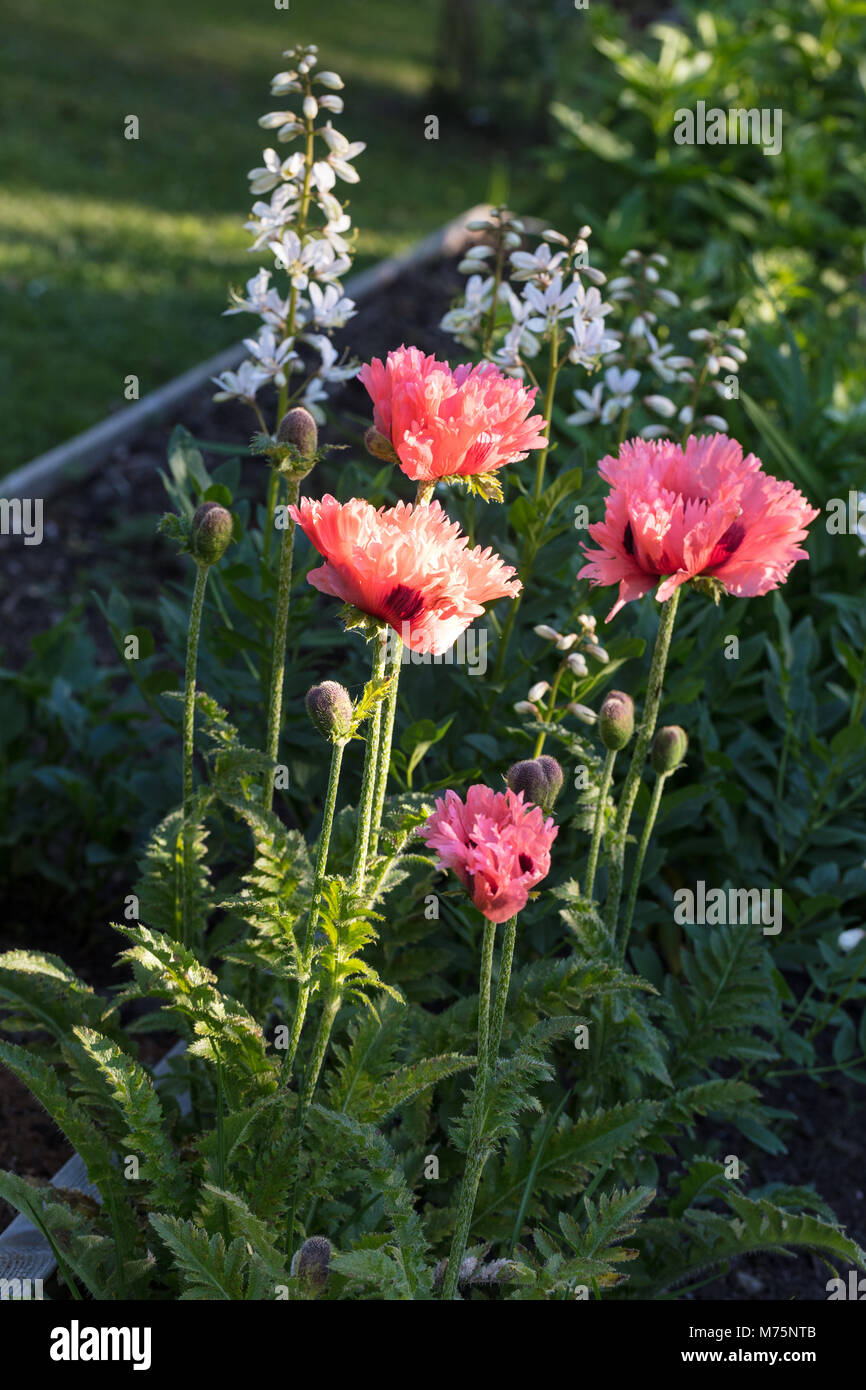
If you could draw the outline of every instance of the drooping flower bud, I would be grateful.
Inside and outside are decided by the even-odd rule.
[[[296,406],[289,410],[280,421],[276,435],[278,444],[291,445],[302,459],[310,459],[315,455],[318,445],[318,427],[312,414],[302,406]]]
[[[197,508],[192,521],[190,548],[193,556],[199,564],[210,566],[216,564],[221,558],[232,539],[233,529],[233,519],[231,514],[226,508],[215,502],[211,501],[202,504]]]
[[[523,792],[526,799],[540,807],[545,814],[549,813],[562,787],[564,778],[562,770],[557,760],[549,756],[519,761],[512,765],[507,774],[506,780],[509,787],[515,793]]]
[[[313,1236],[305,1240],[295,1258],[293,1272],[307,1293],[315,1295],[323,1292],[328,1282],[331,1245],[327,1237]]]
[[[634,729],[634,705],[630,695],[620,691],[610,691],[601,706],[599,720],[600,734],[605,747],[610,751],[618,751],[627,745],[632,736]]]
[[[371,455],[383,461],[391,463],[399,463],[399,458],[390,440],[374,426],[370,426],[365,434],[365,447]]]
[[[670,773],[676,770],[684,760],[688,749],[688,736],[680,726],[664,726],[656,731],[651,748],[651,762],[656,773],[660,775]]]
[[[339,683],[332,681],[326,681],[310,688],[305,698],[305,706],[310,719],[321,734],[333,743],[348,738],[351,731],[353,709],[351,699],[347,690]]]

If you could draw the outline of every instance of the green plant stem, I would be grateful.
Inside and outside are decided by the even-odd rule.
[[[546,723],[552,723],[555,715],[555,703],[562,677],[567,667],[567,662],[562,662],[556,672],[551,687],[548,704],[546,719]],[[538,758],[542,753],[547,734],[543,730],[538,733],[532,758]]]
[[[277,599],[273,636],[272,659],[268,706],[266,754],[270,767],[263,786],[262,803],[265,811],[272,809],[274,786],[274,768],[278,759],[288,623],[291,594],[295,522],[288,517],[281,544]],[[296,478],[289,481],[288,496],[289,506],[297,503],[300,484]]]
[[[403,642],[392,632],[389,637],[393,645],[391,655],[385,671],[390,683],[382,714],[380,743],[376,773],[370,843],[370,851],[373,856],[378,852],[378,840],[386,793],[397,703],[399,679],[402,665]]]
[[[665,670],[679,601],[680,589],[679,585],[663,605],[651,665],[644,711],[629,769],[619,802],[611,860],[611,871],[606,904],[606,922],[611,939],[615,940],[617,919],[622,887],[626,839],[632,812],[639,788],[650,743],[655,730],[662,695]]]
[[[188,627],[185,674],[183,732],[183,794],[182,937],[183,946],[191,946],[193,901],[193,850],[194,828],[192,820],[195,707],[198,651],[203,607],[209,569],[206,565],[198,564]]]
[[[506,922],[500,960],[499,973],[494,1001],[489,1044],[490,1074],[494,1074],[498,1059],[508,995],[516,937],[516,929],[517,919],[516,915]]]
[[[624,962],[644,863],[665,785],[672,772],[658,774],[653,790],[650,806],[643,829],[632,874],[628,900],[619,953],[620,961]]]
[[[302,1094],[299,1100],[294,1145],[295,1176],[293,1187],[291,1206],[286,1229],[287,1253],[291,1257],[294,1239],[294,1229],[300,1186],[300,1158],[308,1110],[313,1099],[335,1020],[342,1004],[342,994],[336,987],[332,986],[326,998],[304,1083]]]
[[[540,501],[543,492],[546,463],[550,448],[550,432],[556,384],[559,370],[558,355],[559,335],[557,326],[554,326],[551,336],[548,375],[543,412],[549,442],[540,450],[536,464],[536,473],[533,500],[536,504]]]
[[[309,1003],[311,988],[310,976],[315,937],[323,888],[327,869],[327,863],[345,742],[339,739],[333,744],[328,785],[318,846],[313,889],[302,954],[304,977],[299,987],[298,998],[289,1045],[283,1064],[283,1075],[286,1079],[291,1075]]]
[[[272,468],[269,482],[266,505],[265,529],[263,539],[263,559],[265,567],[269,566],[275,515],[280,479],[280,474],[276,468]]]
[[[598,803],[596,809],[586,875],[584,895],[587,901],[591,901],[592,897],[604,825],[607,800],[612,779],[617,750],[609,749],[606,755]]]
[[[469,1233],[478,1187],[487,1154],[483,1142],[483,1129],[489,1070],[490,1004],[492,966],[495,935],[495,924],[485,919],[479,986],[478,1044],[477,1064],[471,1123],[471,1134],[466,1165],[462,1181],[455,1227],[444,1283],[442,1296],[444,1300],[456,1299],[460,1271]]]
[[[351,881],[352,890],[356,895],[361,893],[364,887],[375,791],[382,718],[382,706],[380,700],[369,718],[361,793],[359,802]],[[384,633],[378,630],[373,639],[374,649],[372,668],[372,680],[380,682],[384,674],[385,660]]]

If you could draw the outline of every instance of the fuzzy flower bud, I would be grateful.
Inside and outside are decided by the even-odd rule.
[[[560,634],[554,629],[548,625],[544,624],[538,624],[533,630],[536,635],[545,640],[557,643],[560,639]]]
[[[516,794],[523,792],[525,798],[541,808],[545,815],[549,813],[563,785],[563,772],[558,762],[550,756],[543,756],[538,758],[520,761],[512,765],[507,774],[506,780],[509,787]]]
[[[233,519],[231,514],[226,508],[213,501],[204,503],[198,507],[193,517],[190,548],[193,556],[199,564],[210,566],[216,564],[221,558],[232,539],[233,527]]]
[[[391,463],[399,463],[399,458],[389,439],[374,426],[370,426],[365,435],[365,447],[371,455],[383,461]]]
[[[688,738],[686,732],[679,726],[666,726],[657,730],[651,746],[651,759],[654,770],[660,775],[673,772],[684,761],[688,748]]]
[[[305,706],[310,719],[321,734],[333,743],[348,738],[351,731],[353,712],[352,703],[347,690],[339,683],[332,681],[326,681],[310,688],[305,698]]]
[[[315,455],[318,445],[318,427],[311,413],[302,406],[297,406],[289,410],[280,421],[277,432],[277,442],[294,448],[302,459],[310,459]]]
[[[538,681],[531,686],[528,692],[528,697],[529,701],[534,703],[540,701],[551,687],[547,681]]]
[[[326,1237],[313,1236],[305,1240],[295,1258],[293,1272],[308,1293],[316,1295],[324,1291],[328,1281],[331,1245]]]
[[[619,751],[629,742],[634,731],[634,705],[630,695],[620,691],[611,691],[602,703],[599,720],[601,739],[608,751]]]
[[[664,773],[673,773],[688,753],[688,734],[677,724],[667,724],[656,732],[649,755],[652,761],[652,765],[660,776]]]

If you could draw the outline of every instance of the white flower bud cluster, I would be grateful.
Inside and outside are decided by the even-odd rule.
[[[525,224],[506,208],[494,208],[489,217],[469,224],[469,231],[484,233],[488,241],[471,247],[457,268],[469,276],[462,300],[443,317],[441,327],[463,345],[480,352],[509,375],[524,378],[526,367],[555,332],[567,348],[567,359],[591,371],[620,345],[619,337],[606,329],[604,320],[614,306],[604,302],[597,286],[605,285],[605,274],[588,264],[589,227],[582,227],[572,242],[557,230],[545,229],[533,251],[523,249],[526,236]]]
[[[574,427],[598,422],[605,426],[621,420],[621,438],[638,397],[645,409],[665,423],[647,423],[639,432],[643,438],[652,438],[690,431],[696,423],[721,432],[728,430],[725,419],[716,413],[698,414],[701,394],[708,385],[718,395],[730,400],[735,393],[731,388],[730,374],[736,374],[747,356],[742,346],[743,330],[720,325],[715,331],[703,328],[691,330],[687,352],[678,352],[668,333],[660,332],[660,317],[666,310],[680,308],[679,295],[661,284],[661,273],[669,265],[666,257],[659,252],[646,256],[638,250],[628,250],[621,261],[621,272],[607,283],[606,293],[610,301],[627,315],[622,335],[626,346],[616,354],[591,391],[576,389],[573,394],[579,408],[566,419]],[[686,386],[686,400],[672,387]],[[723,371],[729,374],[724,380],[716,380]],[[692,344],[703,345],[699,353]]]
[[[296,109],[271,111],[258,121],[282,145],[303,137],[304,148],[283,158],[273,147],[263,151],[263,165],[250,171],[250,191],[257,198],[246,226],[252,236],[251,253],[267,248],[274,257],[274,269],[261,268],[247,283],[245,292],[231,291],[228,315],[251,312],[263,321],[257,335],[243,340],[250,355],[235,372],[225,372],[213,380],[220,388],[214,400],[241,399],[257,409],[256,394],[268,381],[280,388],[282,406],[288,402],[290,377],[304,367],[296,346],[300,341],[313,348],[320,361],[313,372],[291,394],[292,403],[304,405],[321,424],[325,420],[321,405],[329,384],[356,376],[359,363],[340,361],[329,336],[356,313],[353,301],[342,294],[340,280],[351,267],[350,219],[334,190],[338,179],[353,184],[359,177],[351,161],[366,148],[363,142],[351,142],[334,127],[330,118],[343,112],[342,79],[330,70],[317,70],[317,47],[299,46],[284,53],[293,66],[273,77],[271,95],[287,98]],[[285,295],[271,280],[284,275]]]
[[[596,618],[581,613],[578,617],[579,632],[562,633],[548,624],[538,624],[533,630],[536,636],[553,645],[554,651],[562,654],[559,670],[552,685],[544,680],[536,681],[527,692],[527,698],[516,703],[513,707],[516,713],[542,718],[543,713],[539,706],[552,689],[558,690],[560,681],[567,670],[578,682],[590,676],[587,657],[601,664],[607,664],[610,659],[608,652],[601,646],[596,637]],[[587,707],[570,702],[567,707],[568,712],[575,714],[586,722],[595,722],[595,715]]]

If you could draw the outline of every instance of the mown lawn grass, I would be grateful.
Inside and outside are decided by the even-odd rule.
[[[379,0],[292,0],[289,11],[276,10],[270,0],[149,0],[138,6],[119,0],[88,0],[86,5],[5,0],[0,65],[0,123],[3,173],[0,194],[0,472],[5,472],[122,407],[124,376],[136,374],[142,394],[238,338],[245,321],[221,318],[229,282],[240,286],[255,267],[243,226],[249,203],[246,176],[269,138],[255,125],[259,115],[279,104],[269,93],[269,77],[283,65],[281,53],[294,42],[318,42],[323,60],[346,80],[346,110],[336,123],[350,138],[369,142],[357,165],[362,181],[348,190],[359,236],[357,266],[403,248],[473,202],[504,191],[501,159],[486,141],[443,117],[438,141],[423,138],[439,6]],[[140,139],[124,139],[124,117],[139,117]]]

